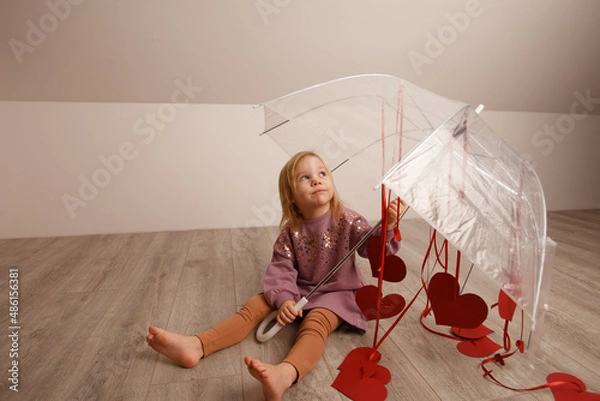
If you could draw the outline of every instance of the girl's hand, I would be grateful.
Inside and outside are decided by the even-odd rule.
[[[388,210],[388,214],[387,229],[389,230],[393,228],[398,220],[398,216],[402,214],[406,208],[406,203],[399,198],[397,198],[390,202]]]
[[[291,323],[298,317],[302,317],[302,310],[296,312],[295,308],[296,302],[292,300],[287,300],[282,304],[278,310],[277,317],[277,321],[279,325],[284,326],[289,323]]]

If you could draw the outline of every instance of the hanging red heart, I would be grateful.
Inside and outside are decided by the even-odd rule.
[[[338,368],[340,372],[331,386],[355,401],[383,401],[387,396],[387,390],[385,386],[392,378],[388,369],[377,364],[381,358],[381,354],[372,348],[364,347],[353,349]]]
[[[475,294],[465,294],[459,295],[459,286],[456,278],[448,273],[437,273],[430,279],[428,295],[437,325],[445,325],[463,328],[475,328],[485,321],[487,317],[488,309],[485,301]]]
[[[384,259],[384,265],[383,280],[389,282],[400,282],[405,278],[407,269],[403,260],[396,255],[387,255]],[[372,236],[367,243],[367,253],[372,273],[372,277],[379,277],[379,270],[381,258],[381,237],[377,236]]]
[[[564,384],[555,386],[550,388],[555,400],[558,401],[600,401],[600,394],[596,393],[591,393],[586,391],[586,386],[581,380],[576,377],[566,373],[556,372],[547,376],[547,383],[560,382],[565,382]]]
[[[452,327],[451,330],[454,334],[461,338],[473,340],[482,338],[494,332],[483,324],[473,329],[462,328]]]
[[[505,320],[512,321],[513,316],[516,308],[516,303],[502,290],[500,290],[498,300],[498,311],[501,318]]]
[[[377,319],[377,303],[379,296],[379,292],[377,286],[369,285],[359,289],[356,294],[356,302],[367,320],[372,320]],[[381,298],[380,309],[380,318],[384,319],[397,315],[404,309],[405,301],[401,295],[397,294],[390,294]]]
[[[492,354],[503,347],[491,340],[487,337],[483,337],[478,339],[461,341],[457,345],[457,349],[462,353],[468,356],[479,358],[485,357]]]

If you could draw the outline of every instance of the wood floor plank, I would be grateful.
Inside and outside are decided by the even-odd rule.
[[[2,245],[0,248],[0,266],[5,265],[16,264],[20,261],[29,259],[40,251],[49,247],[59,239],[55,237],[47,237],[45,238],[34,238],[12,239],[8,239],[0,240]]]
[[[254,333],[237,346],[211,356],[194,369],[182,369],[150,349],[144,340],[149,324],[189,334],[208,328],[235,311],[246,299],[260,291],[262,276],[270,258],[277,227],[264,228],[0,240],[0,274],[6,275],[10,267],[19,267],[22,328],[20,335],[22,399],[75,400],[115,400],[196,399],[253,401],[262,399],[261,385],[249,375],[243,363],[244,354],[275,363],[283,358],[294,341],[297,324],[286,327],[271,340],[262,344],[255,340]],[[550,212],[548,216],[548,233],[558,243],[545,323],[536,330],[538,350],[507,359],[504,367],[492,364],[494,375],[510,386],[525,387],[542,384],[549,373],[562,371],[583,379],[591,392],[600,393],[597,365],[600,355],[597,339],[600,335],[600,309],[597,295],[600,290],[600,210]],[[502,388],[482,377],[479,358],[466,357],[456,350],[456,342],[429,333],[420,326],[418,317],[424,305],[423,293],[381,347],[383,365],[389,368],[393,380],[387,386],[390,400],[413,399],[499,401],[554,400],[549,390],[521,393]],[[334,332],[316,369],[286,393],[285,400],[349,400],[332,387],[339,364],[352,348],[371,344],[372,327],[365,336]],[[420,268],[429,240],[429,226],[419,218],[401,222],[404,241],[399,255],[406,261],[409,270],[405,281],[385,284],[384,293],[401,293],[408,301],[420,286]],[[480,295],[490,305],[497,296],[495,284],[475,268],[464,290]],[[492,309],[486,321],[494,329],[493,340],[500,342],[502,321]],[[0,364],[5,362],[9,344],[0,341]],[[509,328],[513,341],[518,337],[519,325],[514,321]],[[365,259],[357,258],[361,270],[367,275],[371,272]],[[0,315],[0,325],[8,327],[7,312]],[[6,280],[0,279],[0,291],[7,293]],[[384,320],[380,325],[384,330],[394,320]],[[6,399],[7,387],[1,387],[0,398]],[[461,278],[469,270],[463,263]]]
[[[81,268],[73,272],[70,278],[62,288],[60,292],[84,292],[114,290],[118,290],[124,284],[123,275],[130,271],[129,266],[137,263],[145,252],[157,233],[143,233],[141,234],[116,234],[107,236],[106,241],[106,246],[94,257],[88,261],[88,263]]]
[[[144,340],[149,325],[154,324],[165,327],[167,323],[179,284],[183,267],[189,248],[193,232],[166,232],[157,234],[140,261],[123,278],[128,282],[115,297],[86,343],[82,351],[64,373],[52,396],[55,399],[78,399],[82,393],[91,394],[98,400],[122,400],[139,399],[140,395],[147,392],[157,357],[155,352],[148,347]]]
[[[455,348],[458,342],[435,335],[424,330],[419,323],[420,307],[409,309],[402,321],[391,333],[389,338],[401,348],[403,352],[415,367],[422,374],[429,385],[440,399],[449,401],[484,400],[499,398],[510,395],[510,390],[503,389],[482,379],[478,359],[464,356]],[[387,328],[390,322],[384,321],[381,326]],[[444,330],[440,326],[437,330]],[[427,324],[434,326],[431,322]],[[508,384],[518,384],[512,382]]]
[[[205,230],[195,232],[185,265],[181,282],[166,330],[188,335],[199,333],[215,325],[236,312],[233,270],[231,256],[231,230]],[[184,369],[164,357],[159,356],[152,383],[155,384],[198,380],[214,377],[240,375],[239,346],[234,346],[202,359],[197,367],[192,369]]]
[[[83,243],[89,243],[90,237],[80,236],[78,237],[69,237],[38,239],[23,239],[9,240],[13,245],[5,252],[0,253],[0,270],[4,271],[10,268],[18,268],[21,276],[22,280],[33,279],[40,275],[47,275],[49,270],[53,269],[57,265],[64,262],[72,252],[76,252],[81,249]],[[5,289],[7,284],[5,280],[0,280],[0,288]]]
[[[189,381],[178,383],[174,383],[155,385],[151,386],[145,399],[147,401],[184,400],[198,400],[223,401],[242,400],[241,396],[242,392],[241,379],[239,375],[227,376],[204,379],[199,379],[195,381]]]
[[[263,288],[262,284],[262,280],[267,267],[271,260],[273,245],[277,237],[279,230],[275,227],[270,227],[266,228],[245,228],[232,230],[232,254],[235,278],[235,291],[236,301],[239,306],[243,305],[247,299],[261,292]]]
[[[22,399],[52,399],[51,395],[55,387],[60,383],[62,374],[67,368],[71,361],[79,355],[84,344],[91,334],[99,320],[114,297],[114,292],[95,292],[97,293],[58,294],[52,298],[52,302],[41,302],[34,312],[22,314],[20,322],[19,343],[20,388],[19,395]],[[2,341],[0,346],[1,355],[8,355],[8,342]]]
[[[33,263],[27,262],[19,269],[22,298],[21,312],[27,314],[44,304],[33,300],[51,300],[54,295],[61,291],[72,277],[77,274],[88,264],[95,259],[106,245],[109,236],[105,235],[98,236],[86,236],[66,238],[56,242],[56,246],[60,242],[66,241],[71,246],[49,247],[32,259]]]

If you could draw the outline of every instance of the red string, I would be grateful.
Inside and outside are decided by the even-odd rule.
[[[375,349],[379,348],[379,347],[391,332],[397,325],[416,300],[420,293],[424,288],[422,285],[409,303],[403,310],[394,322],[390,327],[384,334],[379,342],[378,341],[375,347],[374,346]]]
[[[396,131],[398,134],[398,156],[397,161],[402,160],[403,140],[403,122],[404,100],[404,86],[405,85],[401,84],[398,91],[397,113],[396,118]],[[394,228],[399,237],[397,240],[401,242],[402,238],[399,228],[400,216],[401,215],[400,210],[400,198],[397,198],[397,210],[398,210],[396,222]]]
[[[385,119],[385,103],[382,98],[381,113],[381,139],[382,147],[381,145],[382,155],[382,166],[381,175],[383,176],[385,173]]]
[[[378,268],[378,294],[376,314],[376,320],[373,344],[374,349],[377,342],[379,327],[380,315],[381,301],[382,297],[383,275],[385,258],[387,235],[387,230],[386,228],[388,216],[388,211],[385,185],[382,184],[381,191],[381,215],[382,223],[380,231],[381,235],[380,262]]]
[[[448,248],[447,250],[448,240],[446,239],[445,238],[440,249],[438,251],[437,244],[437,232],[438,231],[434,230],[434,237],[432,238],[434,246],[434,249],[436,256],[437,263],[443,268],[446,273],[448,269],[447,267],[448,265]],[[440,255],[444,250],[445,257],[445,261],[440,260]]]
[[[467,109],[464,116],[463,125],[464,129],[463,134],[463,160],[462,173],[463,177],[462,181],[461,198],[464,196],[464,192],[466,179],[467,163],[469,151],[468,139],[467,134],[468,134],[467,127],[467,121],[468,113],[469,109]]]
[[[502,366],[506,365],[505,364],[504,360],[513,355],[519,350],[517,349],[512,352],[504,354],[496,354],[492,357],[486,359],[481,362],[481,367],[484,372],[483,376],[487,378],[502,387],[508,389],[521,392],[526,391],[534,391],[549,388],[553,388],[568,385],[576,386],[577,390],[581,392],[586,391],[583,389],[573,382],[563,381],[555,381],[541,385],[536,386],[527,388],[517,388],[509,386],[503,383],[493,376],[492,370],[484,366],[491,362],[496,362]]]
[[[422,263],[421,270],[421,279],[422,285],[407,306],[403,310],[401,313],[390,327],[384,334],[381,339],[377,343],[377,335],[376,333],[375,338],[373,349],[376,349],[382,344],[384,340],[398,324],[416,300],[421,291],[424,290],[427,292],[426,283],[423,277],[424,272],[426,264],[432,249],[434,245],[436,235],[436,231],[434,230]],[[378,324],[377,324],[375,329],[377,333]]]
[[[455,276],[457,283],[460,275],[461,256],[461,254],[460,250],[457,250]],[[457,294],[454,294],[454,300],[456,300],[458,296],[458,292]]]
[[[511,340],[510,335],[508,331],[510,321],[506,318],[503,332],[504,330],[503,337],[503,344],[505,351],[509,351],[511,347]]]

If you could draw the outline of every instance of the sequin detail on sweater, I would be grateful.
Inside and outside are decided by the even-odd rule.
[[[299,271],[301,276],[308,275],[324,276],[338,261],[340,254],[347,254],[352,246],[371,228],[368,222],[359,214],[349,209],[342,208],[339,218],[323,232],[311,232],[311,221],[305,222],[303,231],[297,228],[292,229],[286,225],[283,229],[274,246],[274,251],[280,255],[291,260]],[[315,268],[320,271],[308,273]]]

